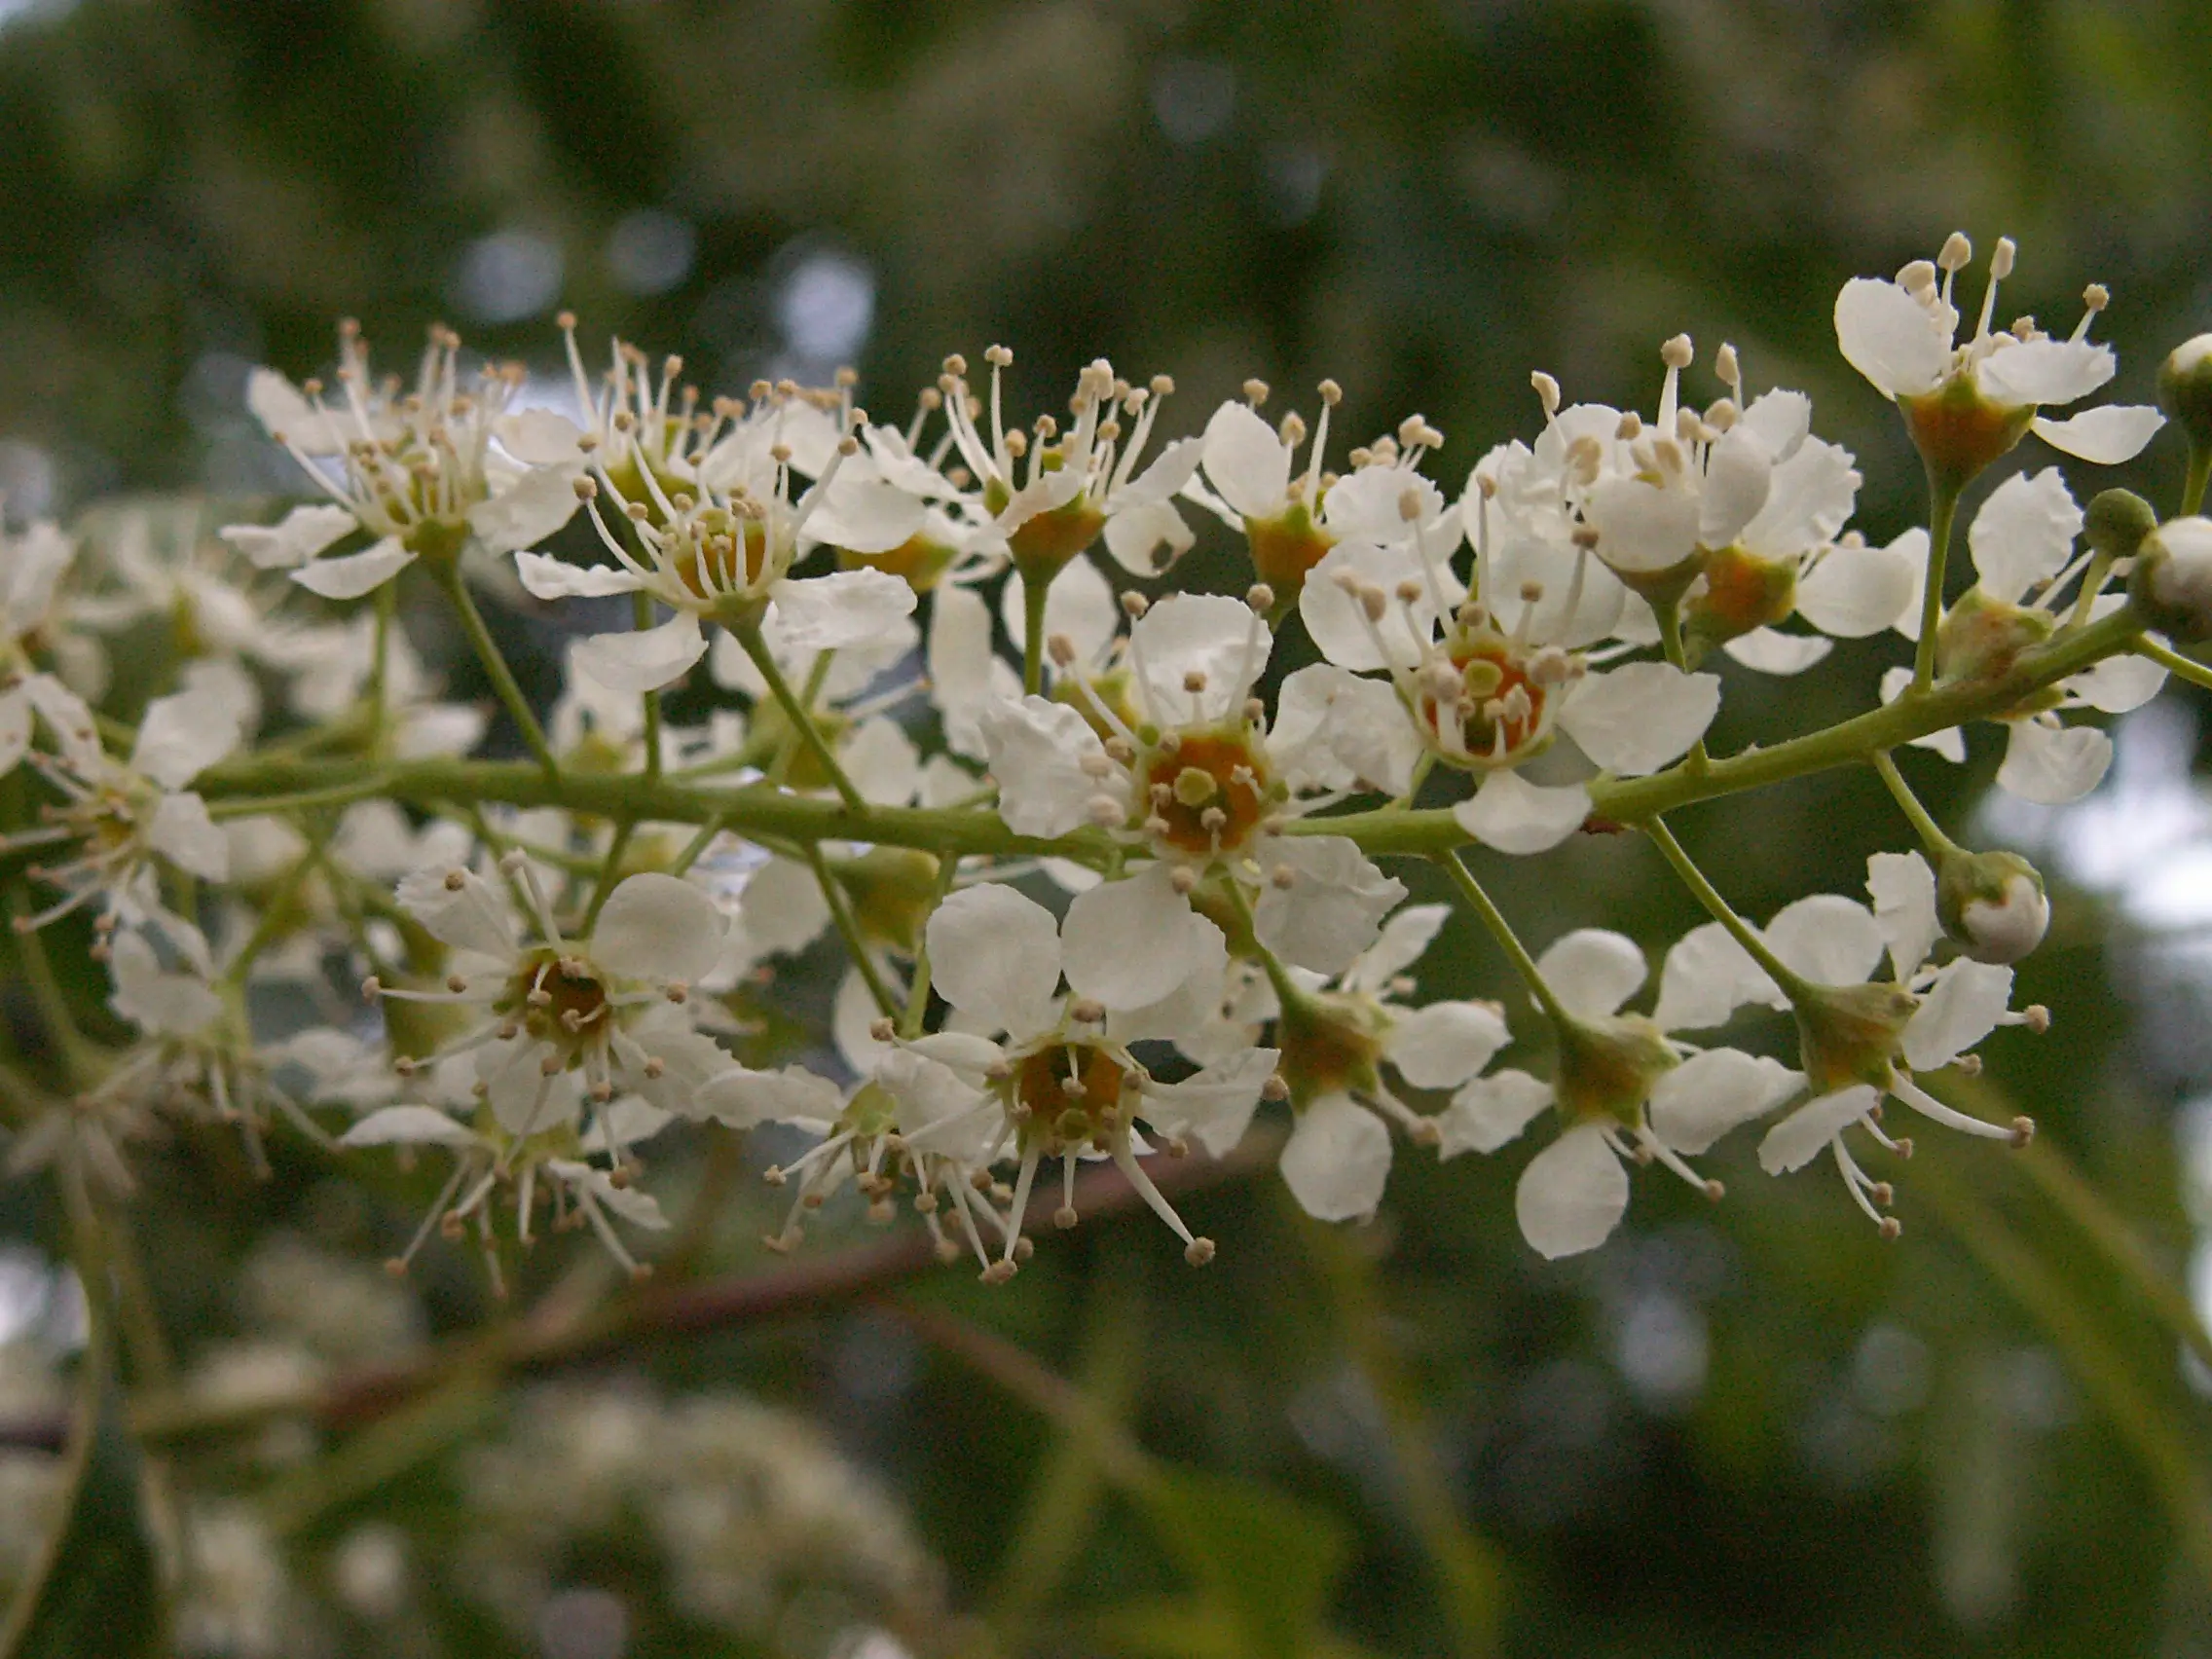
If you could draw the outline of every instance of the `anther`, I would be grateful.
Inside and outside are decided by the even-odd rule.
[[[1271,394],[1271,388],[1265,381],[1255,378],[1245,380],[1241,388],[1249,404],[1256,409],[1264,405]]]
[[[1662,363],[1669,368],[1679,369],[1689,366],[1695,356],[1691,338],[1685,334],[1677,334],[1664,343],[1661,350]]]

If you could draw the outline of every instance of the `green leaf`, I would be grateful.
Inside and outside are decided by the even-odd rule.
[[[1328,1513],[1243,1480],[1188,1470],[1159,1469],[1135,1493],[1162,1541],[1196,1581],[1192,1598],[1129,1608],[1104,1622],[1127,1649],[1187,1659],[1273,1659],[1348,1651],[1321,1628],[1332,1591],[1347,1561],[1348,1541],[1343,1525]]]
[[[149,1659],[165,1650],[165,1619],[159,1563],[142,1520],[139,1454],[126,1428],[121,1392],[111,1374],[108,1342],[95,1314],[95,1330],[83,1363],[73,1425],[64,1517],[0,1628],[0,1659]]]

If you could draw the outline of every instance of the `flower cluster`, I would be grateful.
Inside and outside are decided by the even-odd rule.
[[[2097,786],[2112,745],[2096,722],[2202,673],[2174,646],[2212,635],[2212,347],[2192,343],[2167,365],[2161,400],[2192,445],[2183,516],[2116,490],[2083,502],[2059,464],[2019,470],[1987,491],[1967,522],[1972,585],[1952,579],[1953,522],[1978,475],[2031,434],[2076,462],[2132,459],[2165,424],[2157,410],[2102,406],[2052,418],[2116,372],[2088,334],[1993,327],[2004,240],[1963,345],[1960,237],[1890,280],[1853,279],[1835,306],[1842,355],[1902,413],[1932,481],[1930,523],[1878,542],[1855,528],[1854,456],[1818,434],[1802,391],[1752,386],[1743,353],[1661,346],[1647,407],[1570,402],[1548,374],[1525,437],[1447,470],[1445,434],[1420,414],[1336,455],[1346,399],[1323,381],[1310,420],[1253,383],[1171,438],[1172,384],[1076,371],[1062,417],[1011,412],[1013,353],[948,358],[903,426],[856,402],[857,378],[721,396],[618,341],[589,369],[571,317],[553,376],[468,364],[460,341],[433,329],[414,382],[372,379],[367,345],[343,328],[330,380],[256,372],[248,392],[315,498],[269,524],[39,526],[6,544],[0,571],[0,763],[15,928],[55,1031],[36,1096],[19,1103],[13,1166],[55,1165],[127,1187],[130,1140],[167,1120],[236,1124],[259,1156],[281,1124],[350,1159],[431,1149],[442,1182],[396,1267],[434,1234],[472,1238],[499,1283],[510,1252],[561,1228],[589,1229],[632,1271],[639,1234],[669,1226],[640,1150],[675,1124],[714,1121],[780,1149],[767,1179],[789,1195],[778,1249],[849,1186],[887,1221],[902,1198],[993,1283],[1015,1275],[1045,1214],[1077,1222],[1085,1163],[1108,1164],[1201,1265],[1215,1242],[1193,1232],[1162,1163],[1278,1151],[1282,1177],[1313,1215],[1370,1216],[1397,1148],[1495,1153],[1549,1114],[1558,1127],[1519,1178],[1518,1218],[1548,1257],[1598,1246],[1621,1223],[1634,1165],[1722,1186],[1689,1161],[1761,1123],[1769,1173],[1831,1158],[1851,1198],[1890,1236],[1893,1184],[1860,1160],[1911,1150],[1886,1101],[1946,1129],[2023,1142],[1954,1108],[1920,1080],[2048,1014],[2010,1006],[2049,914],[2040,876],[2012,854],[1963,849],[1921,808],[1893,752],[1928,747],[1956,761],[1987,721],[2005,731],[1998,785],[2034,802],[2074,799]],[[1667,815],[1828,765],[1870,767],[1893,793],[1919,850],[1875,852],[1865,897],[1813,894],[1755,927],[1677,841]],[[1591,830],[1667,869],[1711,919],[1647,950],[1602,925],[1525,947],[1475,871],[1502,876]],[[1729,684],[1812,669],[1837,641],[1898,636],[1899,661],[1827,730],[1778,731],[1729,756],[1710,743]],[[496,735],[485,708],[438,701],[401,584],[442,592],[528,761],[470,758]],[[1414,973],[1454,917],[1490,935],[1518,994],[1506,1002],[1423,994]],[[562,692],[542,711],[523,693],[477,596],[554,619],[569,635]],[[833,935],[843,954],[828,1043],[793,1062],[786,987]],[[107,699],[108,662],[150,617],[178,623],[169,679],[149,701]],[[92,953],[112,977],[103,1015],[72,1014],[48,956],[92,917]],[[1244,572],[1216,592],[1177,584],[1205,522],[1242,543]]]

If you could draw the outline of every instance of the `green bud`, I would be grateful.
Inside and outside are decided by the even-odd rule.
[[[2163,633],[2178,643],[2191,644],[2212,639],[2212,519],[2193,517],[2168,521],[2143,539],[2129,581],[2130,604],[2147,627]]]
[[[1905,1026],[1918,1007],[1918,999],[1898,983],[1884,981],[1843,986],[1811,985],[1796,994],[1793,1005],[1799,1030],[1802,1066],[1815,1097],[1861,1084],[1887,1090],[1894,1079],[1894,1063]]]
[[[1936,662],[1939,678],[1948,681],[1978,681],[1998,678],[2009,670],[2021,654],[2047,639],[2056,624],[2047,613],[1991,598],[1978,587],[1970,590],[1946,614],[1937,633]]]
[[[2193,450],[2212,449],[2212,334],[2201,334],[2188,341],[2169,353],[2159,368],[2157,385],[2157,400],[2161,409],[2183,429]]]
[[[1554,1086],[1558,1106],[1570,1123],[1605,1118],[1633,1129],[1641,1124],[1643,1106],[1658,1079],[1679,1062],[1657,1025],[1640,1016],[1629,1015],[1589,1020],[1569,1019],[1561,1023],[1557,1032],[1558,1065]]]
[[[2129,491],[2110,488],[2093,498],[2085,512],[2084,538],[2095,553],[2108,561],[2133,557],[2146,537],[2157,528],[2157,516],[2149,503]]]
[[[2003,966],[2021,960],[2037,947],[2048,927],[2049,908],[2044,881],[2036,867],[2021,856],[2008,851],[1971,853],[1955,849],[1941,861],[1937,885],[1937,913],[1946,935],[1974,960]]]

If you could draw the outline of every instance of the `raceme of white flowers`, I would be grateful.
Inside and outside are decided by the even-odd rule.
[[[1171,381],[1082,366],[1061,414],[1011,410],[1009,350],[950,358],[902,425],[860,407],[854,376],[713,397],[626,342],[595,372],[565,316],[566,377],[483,365],[435,327],[413,378],[378,379],[350,323],[327,381],[254,373],[248,405],[299,464],[301,505],[205,537],[188,513],[33,526],[0,553],[0,748],[10,904],[54,1056],[13,1122],[8,1163],[130,1188],[131,1143],[176,1116],[310,1138],[337,1161],[428,1158],[440,1183],[413,1239],[473,1240],[492,1274],[548,1230],[588,1229],[636,1272],[670,1221],[642,1150],[679,1119],[804,1137],[767,1178],[790,1197],[776,1249],[849,1184],[879,1222],[903,1206],[993,1283],[1015,1275],[1042,1219],[1070,1228],[1108,1164],[1200,1265],[1217,1251],[1177,1209],[1175,1164],[1266,1154],[1306,1210],[1331,1222],[1373,1216],[1396,1156],[1520,1155],[1519,1224],[1546,1257],[1594,1249],[1623,1221],[1640,1168],[1723,1194],[1692,1161],[1741,1128],[1776,1176],[1823,1159],[1887,1236],[1901,1110],[1950,1131],[2023,1143],[2033,1124],[1972,1118],[1923,1082],[2046,1012],[2012,1008],[2012,972],[2049,919],[2041,876],[2013,854],[1963,849],[1921,808],[1892,752],[1918,746],[1961,761],[1977,725],[2003,728],[2000,787],[2044,803],[2095,789],[2113,753],[2099,722],[2204,672],[2174,648],[2212,634],[2212,338],[2173,353],[2155,409],[2090,403],[2117,366],[2088,334],[2103,289],[2066,339],[1993,319],[2014,247],[1997,244],[1971,337],[1958,338],[1970,245],[1954,236],[1936,259],[1844,284],[1834,314],[1841,354],[1899,408],[1932,480],[1929,523],[1878,545],[1851,526],[1862,475],[1795,389],[1753,389],[1739,352],[1665,341],[1648,411],[1572,403],[1540,372],[1530,430],[1448,468],[1444,435],[1420,415],[1340,456],[1343,390],[1274,418],[1266,386],[1177,424]],[[1872,767],[1896,796],[1910,848],[1872,851],[1862,893],[1808,895],[1754,925],[1679,846],[1664,814],[1834,764]],[[1654,955],[1602,921],[1528,949],[1476,877],[1602,830],[1620,857],[1659,856],[1712,918]],[[1854,720],[1716,756],[1706,741],[1732,676],[1804,673],[1839,640],[1888,636],[1898,655]],[[1492,940],[1522,994],[1506,1003],[1423,997],[1418,971],[1456,906],[1405,902],[1424,865]],[[444,701],[408,634],[420,601],[448,606],[526,757],[477,760],[489,711]],[[827,1042],[797,1057],[760,1035],[794,961],[833,936],[846,963]],[[571,632],[556,702],[530,704],[477,600],[557,613]],[[2179,517],[2069,471],[2131,460],[2171,418],[2190,445]],[[1249,585],[1226,594],[1178,587],[1174,569],[1214,520],[1249,552]],[[112,665],[162,623],[174,658],[151,701],[105,706]],[[108,1006],[72,1014],[49,957],[90,918]],[[1953,579],[1953,519],[1980,472],[2030,437],[2051,449],[1984,493],[1963,522],[1972,585]]]

